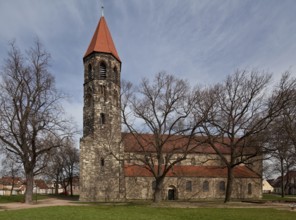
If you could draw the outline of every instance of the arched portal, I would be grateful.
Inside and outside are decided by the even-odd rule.
[[[175,186],[169,186],[168,189],[168,200],[176,200],[177,198],[177,191]]]

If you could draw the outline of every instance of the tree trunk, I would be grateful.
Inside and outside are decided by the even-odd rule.
[[[33,186],[34,178],[33,171],[27,171],[26,174],[26,186],[25,199],[25,203],[28,204],[32,204],[33,200]]]
[[[59,193],[58,189],[59,191],[59,178],[57,174],[56,181],[54,184],[55,190],[55,195],[58,195]]]
[[[154,194],[154,202],[157,203],[161,202],[162,200],[162,191],[164,178],[158,178],[160,179],[156,179],[156,184]]]
[[[284,189],[285,191],[284,186],[284,166],[282,158],[281,161],[281,197],[284,198],[285,194]]]
[[[71,177],[69,178],[70,192],[71,196],[73,196],[73,178]]]
[[[233,168],[231,167],[227,167],[228,174],[227,175],[227,184],[225,196],[224,203],[226,203],[230,201],[231,199],[232,190],[233,186]]]
[[[10,192],[10,196],[12,196],[13,191],[15,183],[14,185],[14,182],[15,180],[13,176],[12,181],[12,183]]]

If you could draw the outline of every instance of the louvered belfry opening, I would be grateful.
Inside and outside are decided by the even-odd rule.
[[[106,67],[105,63],[101,62],[103,63],[100,63],[100,67],[99,71],[100,77],[101,79],[105,79],[106,77]]]

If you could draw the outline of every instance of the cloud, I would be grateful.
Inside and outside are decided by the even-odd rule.
[[[197,83],[206,84],[218,82],[238,68],[251,68],[255,67],[273,72],[276,79],[284,71],[288,69],[295,73],[296,47],[295,41],[296,37],[296,5],[294,0],[262,0],[258,1],[244,0],[198,0],[159,0],[142,1],[136,0],[109,0],[104,2],[106,19],[122,62],[122,78],[130,81],[137,82],[144,76],[151,76],[163,70],[189,80],[193,84]],[[28,0],[0,1],[0,61],[4,59],[7,54],[9,40],[16,39],[17,43],[22,49],[27,49],[37,35],[53,57],[51,71],[55,76],[58,88],[63,89],[73,97],[71,102],[65,104],[66,109],[77,119],[79,126],[82,126],[83,76],[83,65],[82,58],[94,32],[101,13],[99,1],[95,0],[82,1],[78,0],[54,0],[50,1]]]

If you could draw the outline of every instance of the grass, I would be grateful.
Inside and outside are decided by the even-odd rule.
[[[231,219],[250,220],[256,219],[265,220],[283,220],[281,219],[290,220],[295,219],[295,212],[287,211],[281,211],[273,209],[262,209],[254,208],[256,209],[242,208],[226,208],[222,209],[216,208],[162,208],[148,206],[126,205],[128,206],[100,205],[101,206],[75,206],[54,207],[38,208],[9,211],[0,211],[0,219],[11,220],[50,220],[54,219],[65,220],[109,220],[156,220],[189,220],[193,219],[206,220],[233,220]]]
[[[283,198],[282,199],[281,195],[275,194],[263,194],[263,196],[262,200],[269,201],[283,201],[292,202],[296,202],[296,194],[295,196],[287,195]]]

